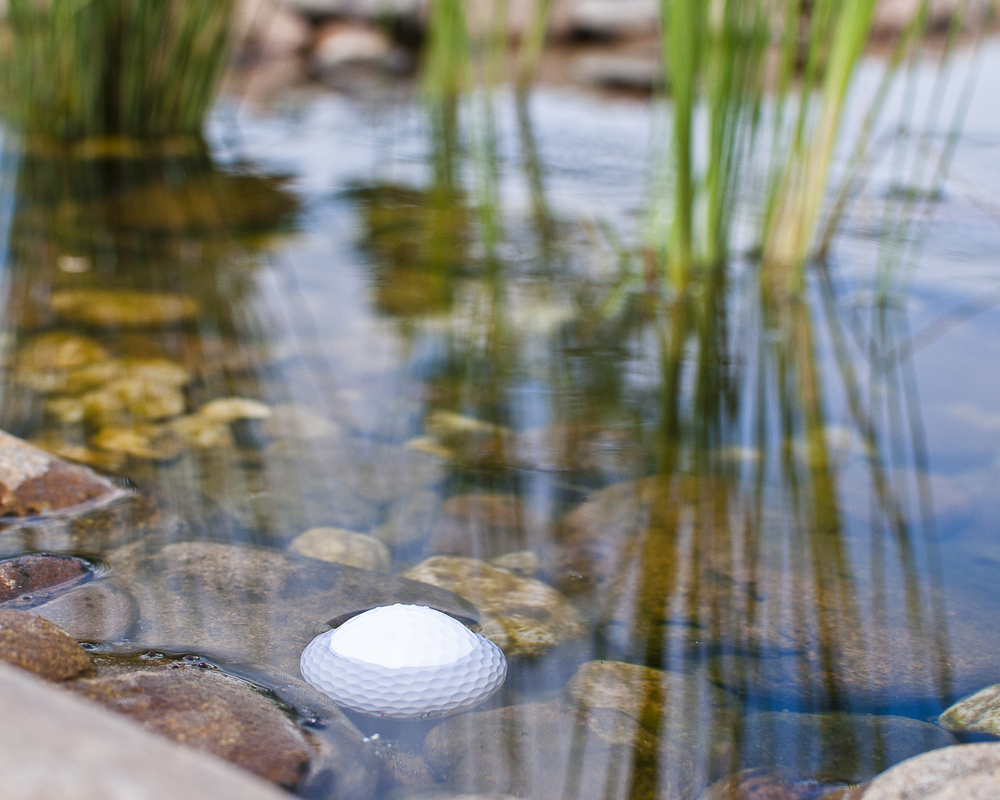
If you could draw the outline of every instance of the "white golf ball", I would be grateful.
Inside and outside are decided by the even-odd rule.
[[[373,716],[402,719],[417,719],[450,715],[478,705],[497,692],[505,680],[507,668],[506,659],[498,646],[445,614],[423,606],[397,604],[372,609],[315,638],[303,651],[299,667],[306,681],[345,708]]]

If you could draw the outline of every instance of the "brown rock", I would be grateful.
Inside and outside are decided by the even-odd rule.
[[[81,559],[60,555],[38,554],[20,556],[0,562],[0,603],[17,598],[22,595],[68,584],[81,579],[89,573],[89,565]]]
[[[174,294],[125,290],[99,290],[82,289],[54,292],[50,299],[51,308],[62,318],[69,321],[106,328],[131,327],[153,327],[177,324],[195,319],[200,312],[200,304],[193,298]]]
[[[732,775],[713,784],[700,796],[699,800],[858,800],[865,787],[850,787],[838,786],[825,789],[814,781],[798,779],[792,772],[760,769],[751,769]]]
[[[523,549],[530,539],[529,529],[541,531],[542,526],[537,523],[533,525],[527,509],[519,498],[513,495],[486,493],[471,493],[452,497],[443,503],[440,516],[434,527],[428,547],[429,552],[436,554],[459,555],[488,559],[510,551]]]
[[[379,770],[378,795],[382,795],[388,791],[400,789],[410,790],[434,785],[435,781],[425,761],[421,755],[408,752],[390,744],[375,749]]]
[[[310,755],[309,743],[291,720],[270,701],[254,691],[246,684],[213,671],[178,670],[174,672],[143,672],[77,681],[71,686],[75,691],[131,718],[144,726],[173,740],[212,754],[282,786],[294,787],[307,771]]]
[[[62,681],[89,672],[93,666],[90,657],[82,647],[52,622],[23,611],[0,610],[0,659],[51,681]]]
[[[74,639],[95,642],[111,642],[120,640],[131,630],[137,619],[136,604],[129,594],[109,580],[101,579],[84,585],[32,609],[33,613],[55,623]]]
[[[404,577],[452,591],[472,603],[485,617],[482,634],[493,640],[510,656],[522,655],[534,657],[551,647],[586,635],[586,629],[572,604],[555,589],[539,580],[522,577],[475,559],[453,556],[436,556],[422,562],[404,573]]]
[[[0,516],[29,516],[73,510],[85,504],[103,502],[119,497],[123,493],[110,482],[84,466],[71,464],[22,440],[0,431]]]
[[[955,746],[929,752],[900,763],[874,779],[862,796],[864,800],[996,800],[1000,795],[1000,743],[980,743]]]

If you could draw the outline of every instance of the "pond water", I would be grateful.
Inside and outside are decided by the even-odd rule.
[[[111,645],[213,655],[244,675],[295,674],[301,647],[326,626],[388,598],[411,597],[477,624],[509,654],[510,678],[488,707],[443,723],[393,724],[352,715],[372,749],[389,741],[421,780],[382,780],[379,795],[454,790],[573,797],[697,797],[710,782],[743,767],[782,765],[802,779],[797,798],[867,779],[902,758],[955,740],[928,722],[959,698],[999,681],[1000,537],[992,502],[1000,472],[1000,334],[995,259],[1000,233],[1000,118],[989,79],[978,84],[949,173],[933,201],[901,206],[914,224],[889,243],[881,204],[911,188],[911,170],[875,169],[801,298],[775,299],[750,253],[701,278],[687,302],[653,301],[636,251],[656,114],[647,101],[539,87],[523,109],[506,93],[496,97],[497,168],[471,154],[468,113],[409,102],[366,103],[317,89],[295,91],[263,110],[223,96],[202,143],[181,141],[169,156],[62,153],[7,143],[0,189],[4,317],[0,428],[129,480],[141,501],[74,522],[27,521],[0,530],[0,554],[65,551],[100,559],[138,608],[138,619],[108,627]],[[1000,41],[955,59],[989,77],[1000,69]],[[935,154],[946,145],[946,128],[926,137]],[[332,574],[320,556],[360,568]],[[420,579],[459,596],[407,584]]]

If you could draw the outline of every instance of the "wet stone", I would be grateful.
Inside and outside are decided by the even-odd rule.
[[[152,424],[138,424],[125,427],[105,427],[96,432],[91,440],[92,445],[101,450],[118,455],[144,461],[159,462],[169,462],[179,457],[183,451],[183,443],[171,426]]]
[[[485,616],[482,633],[496,642],[508,656],[537,656],[549,648],[586,635],[586,628],[570,602],[552,587],[538,580],[521,577],[478,560],[456,556],[435,556],[424,561],[403,573],[403,577],[440,587],[457,594],[472,603]]]
[[[406,549],[417,546],[427,541],[440,514],[442,500],[436,492],[426,491],[419,492],[399,498],[390,505],[387,521],[372,531],[372,535],[392,549]]]
[[[905,761],[875,778],[863,796],[864,800],[995,800],[1000,794],[1000,743],[981,743],[955,746],[936,750]]]
[[[700,796],[699,800],[859,800],[866,787],[828,786],[809,779],[803,779],[790,771],[754,769],[744,771],[721,780],[711,786]]]
[[[15,599],[25,594],[67,585],[83,579],[90,573],[90,565],[84,560],[68,556],[45,554],[31,554],[0,561],[0,603]]]
[[[79,644],[52,622],[24,611],[0,610],[0,659],[51,681],[63,681],[90,672],[93,668],[90,656]]]
[[[289,546],[290,550],[300,555],[328,562],[342,564],[378,572],[388,572],[392,560],[387,547],[377,539],[366,535],[337,528],[313,528],[297,536]]]
[[[728,754],[730,746],[729,736],[737,721],[736,700],[710,683],[704,674],[671,672],[619,662],[607,661],[590,661],[581,666],[566,685],[567,698],[575,707],[584,709],[603,708],[613,709],[635,719],[653,734],[694,751],[706,752],[710,750],[715,769]]]
[[[31,612],[56,624],[74,639],[95,642],[110,642],[119,641],[125,637],[137,621],[137,610],[135,602],[127,592],[108,579],[92,582],[33,608]]]
[[[60,318],[67,321],[104,328],[133,327],[154,327],[172,325],[194,320],[200,312],[200,305],[195,299],[186,296],[164,293],[123,290],[70,290],[52,293],[50,305]]]
[[[68,332],[54,331],[34,338],[21,347],[17,355],[16,381],[37,392],[47,393],[65,390],[72,371],[106,362],[111,356],[96,340]]]
[[[938,721],[940,725],[954,732],[968,732],[985,733],[1000,737],[1000,684],[995,684],[960,700],[941,714]]]
[[[73,510],[86,504],[106,502],[121,496],[122,492],[109,481],[86,467],[69,463],[9,434],[0,431],[0,516],[29,516]]]
[[[565,703],[533,703],[459,715],[432,729],[425,739],[423,755],[432,772],[456,792],[505,793],[542,800],[567,796],[583,799],[623,800],[627,797],[637,799],[682,800],[690,797],[694,767],[691,753],[659,742],[631,717],[604,708],[581,713]]]
[[[117,581],[126,586],[139,605],[139,623],[130,638],[138,645],[226,655],[242,663],[252,663],[297,675],[299,657],[304,647],[332,621],[342,621],[369,608],[399,602],[426,605],[474,623],[479,615],[471,605],[448,591],[391,575],[291,555],[275,550],[205,542],[179,542],[146,553],[141,542],[113,552],[108,560]]]
[[[374,503],[386,504],[404,495],[439,484],[446,476],[445,462],[429,454],[415,451],[404,447],[354,439],[348,443],[351,460],[351,468],[343,472],[343,479],[358,495]]]
[[[506,553],[490,560],[490,565],[506,570],[523,577],[534,577],[541,568],[541,558],[532,550],[522,550]]]
[[[513,495],[486,493],[471,493],[451,497],[443,503],[441,514],[434,527],[428,547],[432,554],[472,556],[487,559],[514,550],[519,550],[541,537],[543,522],[531,519],[529,510],[519,498]]]
[[[82,695],[131,718],[145,727],[169,738],[234,763],[261,777],[287,787],[296,787],[308,768],[311,746],[293,722],[272,702],[243,683],[214,671],[179,670],[173,673],[150,671],[75,681],[72,688]]]
[[[378,794],[382,795],[386,792],[396,790],[412,790],[430,787],[436,783],[423,757],[400,748],[391,742],[377,746],[374,750],[378,765],[379,773]]]
[[[746,767],[784,768],[816,779],[857,783],[868,780],[897,763],[923,752],[955,744],[956,740],[951,734],[929,723],[897,716],[831,713],[819,714],[802,714],[786,712],[749,714],[744,720],[741,758]]]
[[[780,707],[879,709],[889,704],[935,702],[943,695],[968,693],[995,682],[1000,666],[1000,652],[981,632],[992,628],[1000,603],[988,579],[978,580],[977,565],[949,554],[941,563],[950,576],[947,606],[928,600],[916,618],[904,600],[913,579],[903,564],[893,564],[875,579],[871,570],[852,568],[839,535],[798,529],[794,520],[766,510],[762,525],[748,531],[742,521],[728,517],[726,488],[705,479],[653,476],[600,489],[561,519],[548,570],[557,588],[575,599],[616,653],[628,660],[662,661],[670,653],[703,654],[707,644],[728,654],[709,657],[720,685],[735,692],[749,692]],[[802,558],[815,568],[815,579],[806,580],[787,568],[787,547],[794,543],[791,559]]]
[[[323,414],[307,407],[294,404],[280,404],[272,408],[270,415],[263,424],[264,435],[277,440],[281,438],[314,441],[339,436],[340,432],[339,426]]]

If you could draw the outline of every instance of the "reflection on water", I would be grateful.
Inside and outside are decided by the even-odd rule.
[[[519,212],[506,194],[473,192],[458,108],[435,108],[425,178],[347,180],[308,217],[289,181],[242,165],[222,168],[198,142],[178,154],[129,158],[73,157],[32,148],[4,154],[12,197],[6,265],[2,427],[134,481],[151,505],[88,527],[25,523],[0,532],[2,550],[77,550],[103,557],[140,608],[128,644],[224,653],[246,666],[294,672],[301,647],[325,624],[390,596],[435,604],[478,624],[513,656],[510,681],[493,706],[439,724],[385,729],[419,778],[382,777],[381,790],[450,789],[535,796],[696,798],[709,783],[743,767],[779,766],[827,784],[864,781],[899,759],[955,740],[923,719],[997,679],[1000,656],[987,635],[998,616],[994,569],[950,551],[932,504],[924,407],[919,401],[905,297],[887,305],[857,303],[833,266],[820,265],[802,297],[777,295],[752,259],[698,273],[686,294],[661,303],[652,276],[623,280],[637,259],[620,245],[604,267],[596,252],[618,234],[593,231],[548,206],[545,148],[522,101],[498,150],[518,154],[487,167],[514,173],[523,186]],[[282,240],[298,219],[309,229]],[[357,718],[368,734],[381,725]]]

